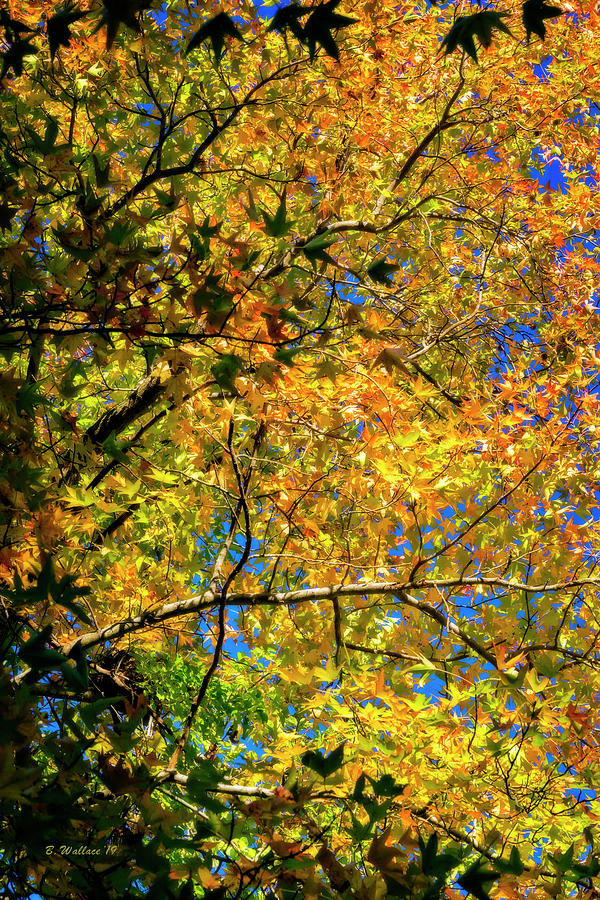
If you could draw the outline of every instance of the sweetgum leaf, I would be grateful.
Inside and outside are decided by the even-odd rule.
[[[335,260],[326,252],[328,248],[336,242],[337,237],[317,237],[302,247],[302,251],[312,265],[316,270],[316,260],[334,264]]]
[[[81,11],[77,8],[68,5],[61,9],[48,19],[47,24],[47,35],[50,51],[51,58],[53,60],[60,46],[68,47],[71,39],[71,33],[70,29],[71,25],[84,17],[86,13]]]
[[[490,900],[488,889],[493,881],[497,880],[500,876],[499,872],[485,867],[485,863],[479,860],[469,867],[457,881],[459,886],[479,900]]]
[[[494,28],[510,35],[511,33],[502,20],[505,14],[491,11],[484,11],[467,16],[459,16],[442,42],[441,46],[445,48],[445,55],[448,55],[460,46],[477,63],[477,54],[475,37],[484,48],[490,47]]]
[[[301,758],[301,762],[321,776],[324,779],[338,770],[343,764],[344,750],[345,742],[343,742],[329,754],[325,756],[319,751],[308,751],[303,754]]]
[[[545,19],[551,19],[563,15],[564,11],[558,7],[549,5],[542,0],[527,0],[523,3],[522,10],[522,19],[526,32],[527,40],[528,44],[533,32],[545,41],[546,32]]]
[[[102,27],[106,27],[106,49],[110,50],[122,24],[137,34],[141,33],[139,18],[140,14],[149,8],[151,3],[146,0],[103,0],[103,8],[101,20],[97,30]]]
[[[262,214],[265,225],[265,229],[270,236],[277,237],[283,236],[289,229],[292,223],[287,220],[286,197],[285,190],[281,198],[280,203],[275,215],[271,216],[267,211],[262,210]]]
[[[8,49],[2,55],[3,61],[0,76],[0,81],[7,75],[11,68],[17,77],[23,74],[23,60],[28,56],[37,54],[36,48],[27,40],[18,39],[11,43]]]
[[[380,284],[389,285],[391,279],[390,276],[395,272],[399,270],[400,266],[386,262],[385,258],[379,258],[374,261],[368,266],[367,271],[368,276],[374,281]]]
[[[229,15],[221,11],[220,13],[206,21],[193,35],[188,44],[184,55],[188,55],[192,51],[200,47],[202,43],[210,40],[215,58],[215,62],[219,62],[224,54],[225,38],[229,36],[237,40],[244,41],[241,33]]]
[[[309,17],[303,30],[303,42],[307,44],[311,61],[315,58],[317,45],[321,46],[328,55],[337,60],[339,59],[339,51],[332,32],[359,21],[358,20],[333,12],[341,0],[329,0],[316,7]]]
[[[278,9],[275,14],[267,30],[270,31],[276,31],[284,35],[288,29],[301,42],[304,38],[304,30],[299,20],[305,15],[311,11],[311,7],[304,7],[297,3],[292,3],[287,6]]]

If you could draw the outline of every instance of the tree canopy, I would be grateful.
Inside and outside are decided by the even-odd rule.
[[[499,4],[324,0],[267,7],[217,0],[84,0],[79,5],[7,0],[0,10],[0,190],[0,652],[0,805],[4,896],[15,898],[263,898],[267,900],[414,900],[600,896],[596,785],[600,776],[598,400],[598,44],[600,19],[594,3],[502,0]]]

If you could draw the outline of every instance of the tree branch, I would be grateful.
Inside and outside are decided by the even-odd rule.
[[[225,606],[285,606],[318,601],[330,601],[332,597],[380,597],[396,595],[397,600],[426,614],[442,624],[446,621],[445,615],[425,602],[407,596],[407,590],[439,590],[463,587],[500,588],[532,594],[548,592],[554,593],[576,588],[600,586],[600,578],[587,578],[548,584],[533,584],[501,578],[471,577],[459,577],[444,579],[418,580],[414,579],[404,582],[370,582],[309,588],[280,592],[241,592],[228,595]],[[78,646],[84,649],[109,641],[114,641],[126,635],[174,618],[215,608],[222,596],[210,588],[201,594],[186,600],[165,604],[155,610],[149,610],[98,630],[82,635],[63,647],[63,652],[70,656]],[[485,659],[492,656],[485,648],[480,648]],[[452,631],[458,637],[462,637],[460,631]],[[525,652],[528,647],[522,647],[519,652]],[[562,648],[554,648],[559,653]]]

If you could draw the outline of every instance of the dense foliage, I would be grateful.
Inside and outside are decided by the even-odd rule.
[[[590,3],[443,3],[334,0],[256,9],[250,2],[114,0],[73,5],[11,0],[0,11],[2,67],[0,133],[0,655],[0,803],[4,896],[18,898],[277,898],[281,900],[597,897],[599,740],[598,463],[597,133],[598,11]]]

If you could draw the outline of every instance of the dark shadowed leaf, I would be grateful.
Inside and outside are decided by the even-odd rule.
[[[286,193],[284,189],[277,212],[272,216],[266,211],[262,209],[262,214],[266,230],[269,235],[275,237],[280,237],[288,231],[292,223],[287,220],[286,197]]]
[[[53,59],[60,46],[68,46],[71,38],[70,26],[82,18],[87,14],[69,5],[61,9],[48,19],[47,24],[47,34],[49,45],[51,58]]]
[[[308,751],[302,755],[301,762],[308,767],[324,778],[328,777],[340,768],[343,764],[344,750],[345,742],[343,742],[329,754],[325,756],[319,751]]]
[[[542,0],[527,0],[523,3],[522,10],[522,20],[526,31],[527,41],[529,43],[532,33],[536,34],[544,41],[546,32],[545,20],[555,18],[564,14],[564,11],[558,7],[549,5]]]
[[[502,20],[506,14],[489,11],[484,11],[468,16],[459,16],[442,42],[441,46],[445,48],[445,55],[452,53],[458,46],[462,49],[477,62],[477,54],[475,37],[484,48],[490,47],[494,29],[498,30],[507,34],[512,34]]]
[[[296,3],[292,3],[287,6],[278,9],[270,23],[268,31],[276,31],[282,34],[289,30],[301,42],[304,37],[304,30],[299,20],[311,11],[311,8],[302,6]]]
[[[370,264],[367,269],[368,276],[374,281],[380,284],[389,285],[391,281],[391,275],[400,269],[399,265],[393,264],[386,262],[385,258],[379,258]]]
[[[303,31],[303,41],[307,44],[311,61],[315,58],[318,46],[322,47],[326,54],[339,60],[339,51],[332,32],[356,22],[358,20],[333,12],[341,0],[330,0],[321,4],[310,14]]]
[[[480,860],[469,867],[457,881],[458,885],[478,900],[491,900],[488,891],[493,881],[497,880],[500,876],[500,872],[486,867],[486,863]]]
[[[205,22],[195,33],[190,40],[185,51],[185,55],[198,48],[205,42],[210,40],[215,59],[215,62],[219,62],[225,51],[224,46],[226,37],[230,37],[238,40],[243,41],[241,33],[229,15],[223,12],[221,12]]]
[[[98,28],[106,27],[106,47],[110,50],[122,24],[137,34],[141,33],[139,18],[141,13],[149,8],[151,4],[145,0],[103,0],[102,17]]]

